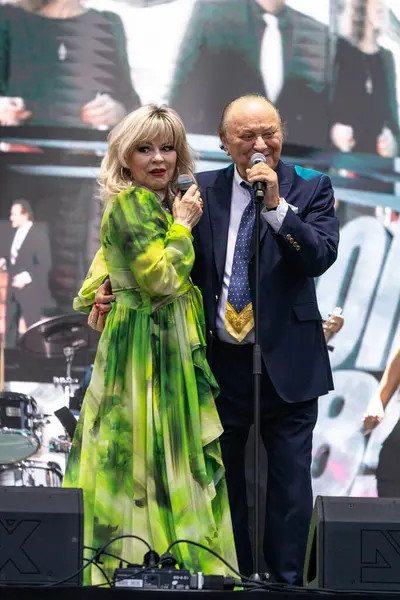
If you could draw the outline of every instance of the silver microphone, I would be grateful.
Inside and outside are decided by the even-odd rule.
[[[178,176],[178,178],[176,184],[177,189],[181,192],[182,195],[184,195],[186,191],[190,188],[191,185],[196,183],[194,179],[191,175],[187,174],[182,174]]]
[[[251,160],[252,167],[253,166],[258,163],[266,163],[267,161],[266,157],[261,153],[257,152],[252,155],[250,160]]]
[[[264,197],[266,189],[266,183],[263,181],[258,181],[253,183],[253,189],[255,193],[255,198],[262,201]],[[267,164],[267,160],[265,156],[261,153],[257,152],[252,155],[250,160],[252,165],[253,166],[259,163]]]

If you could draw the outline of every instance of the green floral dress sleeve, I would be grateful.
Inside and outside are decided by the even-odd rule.
[[[182,225],[173,223],[173,219],[162,207],[157,197],[151,192],[142,188],[134,187],[116,196],[110,203],[104,215],[101,232],[101,239],[107,259],[113,265],[127,265],[138,286],[152,298],[174,295],[188,281],[194,262],[193,238],[189,230]]]
[[[103,250],[101,247],[97,252],[90,267],[82,286],[78,293],[77,297],[74,298],[73,307],[75,311],[89,313],[95,301],[95,296],[96,292],[99,287],[107,277],[108,275],[107,265],[104,258]]]

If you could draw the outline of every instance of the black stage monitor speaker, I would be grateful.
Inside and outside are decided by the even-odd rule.
[[[82,490],[41,487],[0,487],[0,585],[48,585],[64,579],[78,571],[83,566],[83,501]],[[62,585],[80,585],[82,580],[81,573]]]
[[[304,573],[304,583],[305,587],[355,590],[400,591],[400,499],[373,498],[325,497],[318,496],[315,502],[308,539]]]

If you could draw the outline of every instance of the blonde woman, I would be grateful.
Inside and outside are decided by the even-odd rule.
[[[74,305],[75,309],[89,312],[100,279],[108,272],[115,299],[99,343],[91,381],[85,397],[65,476],[64,486],[83,488],[85,503],[85,544],[97,549],[116,536],[133,534],[142,537],[159,553],[164,552],[170,543],[179,538],[186,538],[209,546],[235,565],[236,557],[223,467],[218,439],[222,430],[214,402],[217,386],[205,357],[204,317],[201,294],[189,279],[194,260],[191,231],[202,215],[202,201],[195,183],[182,197],[173,193],[178,172],[192,173],[193,167],[183,125],[177,114],[169,108],[147,105],[130,114],[110,133],[108,152],[102,163],[100,182],[106,205],[101,227],[101,248]],[[208,552],[183,544],[172,550],[187,568],[210,573],[226,573],[225,566]],[[127,538],[114,542],[108,551],[132,563],[142,563],[146,548],[139,540]],[[105,555],[103,567],[111,576],[119,561]],[[92,566],[85,583],[100,581]]]

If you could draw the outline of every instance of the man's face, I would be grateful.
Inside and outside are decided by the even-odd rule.
[[[256,0],[256,1],[260,6],[262,9],[272,14],[277,14],[282,8],[285,4],[285,0]]]
[[[28,215],[22,211],[22,206],[19,204],[14,204],[11,209],[10,215],[10,219],[11,225],[14,228],[18,228],[28,221]]]
[[[251,156],[257,152],[262,153],[266,158],[268,166],[275,169],[280,159],[282,148],[283,134],[279,116],[274,108],[262,98],[242,98],[229,109],[225,119],[225,134],[220,138],[227,152],[235,163],[242,178],[246,180],[246,169],[251,167]]]

